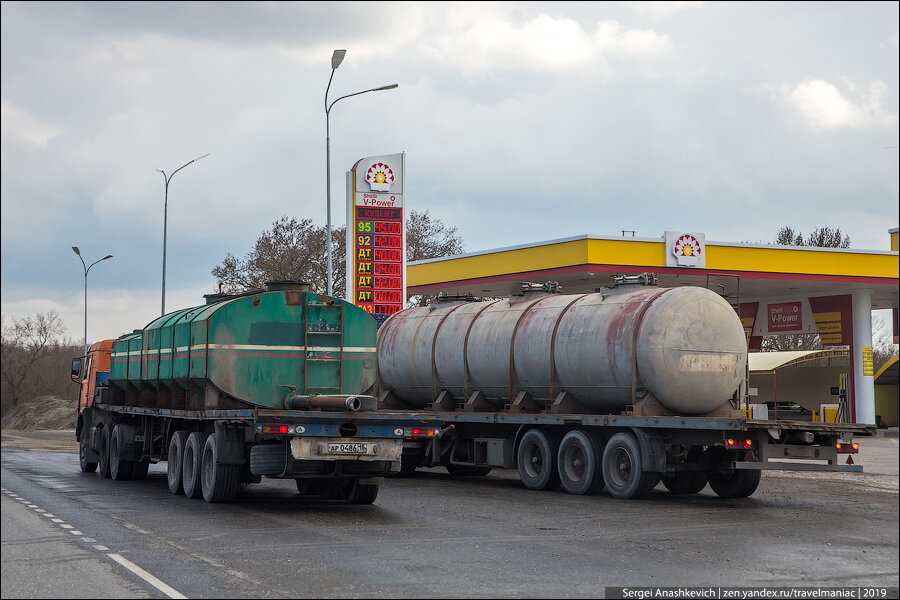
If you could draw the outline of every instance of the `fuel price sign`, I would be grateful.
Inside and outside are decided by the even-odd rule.
[[[405,163],[405,153],[361,159],[348,174],[347,247],[351,255],[347,261],[348,298],[373,315],[379,325],[391,315],[402,309],[405,303],[405,235],[403,198]]]

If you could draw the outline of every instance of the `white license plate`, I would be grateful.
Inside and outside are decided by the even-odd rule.
[[[327,450],[329,454],[367,454],[369,449],[369,445],[365,443],[328,443]]]

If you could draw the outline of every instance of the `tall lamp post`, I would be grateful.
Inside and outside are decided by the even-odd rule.
[[[87,285],[87,281],[88,273],[91,267],[100,262],[109,259],[113,257],[113,255],[108,255],[94,262],[87,266],[82,256],[78,247],[72,247],[73,251],[78,255],[83,265],[84,273],[84,302],[85,306],[84,325],[84,356],[86,360],[87,354],[87,293],[88,288]]]
[[[331,241],[332,226],[331,221],[331,196],[330,173],[330,110],[339,101],[345,98],[360,95],[365,93],[393,89],[399,87],[396,83],[366,90],[339,97],[329,104],[328,99],[328,94],[334,73],[345,57],[346,50],[340,49],[334,51],[331,61],[332,69],[325,95],[326,131],[326,178],[327,200],[326,250],[327,260],[327,295],[333,296],[333,281]]]
[[[161,315],[165,315],[165,295],[166,273],[166,253],[167,231],[167,201],[169,182],[176,173],[191,164],[209,155],[208,153],[193,159],[180,167],[167,176],[165,172],[162,168],[155,169],[164,175],[165,183],[164,221],[163,257],[162,272],[162,288]]]

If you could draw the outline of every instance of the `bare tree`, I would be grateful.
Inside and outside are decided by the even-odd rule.
[[[266,281],[287,279],[308,281],[314,291],[326,291],[326,228],[315,226],[311,220],[283,216],[258,238],[252,251],[242,260],[228,253],[222,263],[213,268],[212,274],[217,280],[221,292],[236,293],[262,288]],[[410,210],[406,222],[406,257],[408,261],[421,260],[463,253],[463,244],[457,233],[456,227],[449,227],[426,211]],[[343,226],[332,230],[333,292],[338,297],[346,296],[346,231]]]
[[[848,235],[842,233],[840,228],[821,227],[816,229],[805,238],[799,231],[795,231],[791,226],[785,226],[779,229],[774,242],[776,245],[799,246],[840,248],[849,248],[850,244],[850,239]]]
[[[447,226],[441,221],[431,216],[429,211],[420,212],[412,209],[407,217],[406,228],[406,258],[409,262],[462,254],[464,250],[462,239],[458,236],[456,226]]]
[[[793,228],[789,226],[783,226],[778,232],[774,242],[776,245],[795,246],[800,246],[804,245],[802,236],[799,232],[795,232]]]
[[[839,248],[849,248],[850,244],[850,239],[848,235],[842,235],[840,228],[832,229],[828,227],[823,227],[814,230],[806,239],[803,245],[808,246]]]
[[[840,228],[821,227],[816,229],[805,238],[799,231],[795,231],[791,226],[784,226],[779,229],[774,243],[778,245],[846,248],[850,247],[850,240],[848,235],[842,235]],[[762,341],[761,351],[770,351],[818,350],[824,348],[817,334],[790,334],[792,335],[768,336]]]
[[[0,358],[0,381],[2,381],[2,404],[4,409],[17,407],[22,403],[35,397],[48,384],[41,377],[51,370],[46,366],[51,357],[58,354],[62,344],[59,339],[65,331],[61,317],[53,310],[30,317],[21,318],[13,317],[7,320],[5,315],[2,319],[2,348]]]
[[[252,251],[242,260],[229,253],[220,265],[213,268],[212,273],[219,283],[220,291],[233,293],[262,288],[268,280],[298,280],[308,282],[313,290],[323,292],[327,289],[326,228],[315,226],[310,219],[300,219],[284,216],[273,223],[272,229],[263,232],[257,240]],[[345,253],[346,243],[344,226],[332,229],[333,283],[333,293],[338,296],[345,295]]]
[[[874,371],[876,372],[890,359],[898,353],[898,345],[893,343],[892,327],[885,320],[878,317],[873,317],[872,321],[873,337],[873,361]]]
[[[792,351],[819,350],[824,348],[821,342],[818,334],[812,333],[807,334],[797,334],[768,336],[764,337],[761,347],[761,352]]]

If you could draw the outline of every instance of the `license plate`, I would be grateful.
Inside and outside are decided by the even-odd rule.
[[[365,443],[328,443],[327,450],[329,454],[367,454],[369,449],[369,445]]]

